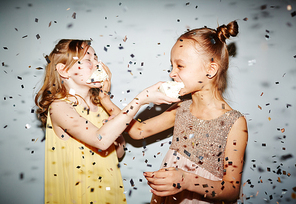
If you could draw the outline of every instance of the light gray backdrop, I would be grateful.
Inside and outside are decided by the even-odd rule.
[[[107,64],[113,73],[112,86],[113,102],[122,108],[143,89],[159,81],[169,81],[170,59],[170,50],[178,36],[188,29],[206,26],[216,28],[218,24],[225,24],[236,19],[241,29],[238,37],[232,39],[227,43],[234,43],[237,49],[235,56],[230,59],[229,80],[230,84],[226,96],[231,106],[245,114],[248,122],[249,138],[242,182],[245,196],[245,203],[295,203],[296,179],[295,154],[296,106],[295,101],[296,81],[296,43],[295,36],[296,30],[295,1],[235,0],[213,0],[209,1],[195,0],[179,0],[171,1],[159,0],[139,1],[125,0],[118,1],[72,0],[63,1],[55,0],[13,0],[0,3],[0,47],[1,75],[0,102],[1,106],[0,135],[0,203],[23,203],[38,204],[43,202],[44,194],[44,134],[34,112],[35,107],[33,101],[34,96],[41,84],[46,62],[43,56],[51,51],[58,40],[64,38],[93,39],[92,45],[97,52],[101,60]],[[146,203],[150,201],[151,193],[141,172],[157,170],[169,146],[171,130],[144,141],[133,141],[126,135],[128,151],[120,164],[128,203]],[[162,112],[166,107],[155,107],[150,109],[146,106],[142,108],[139,117],[143,119]]]

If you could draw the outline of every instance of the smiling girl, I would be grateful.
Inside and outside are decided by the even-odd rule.
[[[123,147],[125,143],[123,137],[119,136],[124,130],[142,105],[152,102],[157,104],[174,102],[179,100],[169,98],[158,91],[159,83],[144,90],[125,107],[122,111],[112,103],[108,94],[110,90],[110,80],[104,81],[104,86],[98,81],[86,83],[99,64],[103,67],[111,80],[111,73],[107,66],[100,62],[94,50],[90,45],[90,41],[65,39],[59,41],[47,59],[46,73],[43,86],[35,97],[35,103],[39,107],[38,114],[46,129],[45,152],[45,203],[73,203],[77,204],[94,203],[98,204],[115,203],[126,203],[121,175],[117,157],[122,157],[124,153]],[[109,115],[116,115],[113,119],[103,125],[104,120],[108,119]]]
[[[241,113],[231,108],[223,98],[223,93],[227,85],[227,73],[229,58],[225,40],[238,34],[238,27],[237,22],[233,21],[226,26],[222,25],[216,29],[204,28],[191,30],[180,36],[171,51],[171,58],[172,70],[169,76],[175,81],[185,83],[180,92],[181,95],[191,94],[191,99],[176,104],[160,115],[140,123],[135,120],[128,133],[135,139],[144,138],[175,126],[171,146],[164,159],[160,170],[155,172],[145,172],[144,174],[152,190],[153,195],[151,203],[176,203],[189,204],[234,202],[239,196],[244,154],[248,137],[246,120]]]

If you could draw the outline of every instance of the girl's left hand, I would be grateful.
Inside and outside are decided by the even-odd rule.
[[[158,196],[167,196],[176,194],[186,189],[187,187],[185,180],[186,174],[186,172],[180,169],[179,169],[171,167],[167,168],[164,168],[159,170],[155,172],[144,172],[144,176],[148,181],[148,185],[152,188],[151,191],[154,194]]]

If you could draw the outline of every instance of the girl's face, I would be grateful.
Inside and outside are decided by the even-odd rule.
[[[72,81],[78,85],[91,86],[91,88],[100,88],[102,84],[98,83],[88,83],[86,82],[88,79],[90,77],[97,67],[98,63],[99,64],[97,55],[92,47],[89,47],[84,57],[73,65],[68,71],[69,77]]]
[[[169,76],[175,81],[184,83],[185,87],[180,91],[180,95],[184,95],[186,94],[193,93],[200,90],[204,87],[205,83],[207,80],[205,64],[201,54],[198,53],[192,40],[185,39],[181,41],[179,39],[173,47],[171,51],[171,60],[172,70]]]

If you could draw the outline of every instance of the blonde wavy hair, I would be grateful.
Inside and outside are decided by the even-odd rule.
[[[44,126],[46,125],[47,116],[50,104],[55,100],[67,98],[69,96],[69,92],[63,83],[63,80],[60,76],[56,69],[56,64],[61,63],[65,65],[65,70],[69,70],[74,64],[83,58],[91,44],[92,43],[88,40],[62,39],[57,43],[52,51],[49,56],[45,56],[47,63],[48,63],[46,67],[44,81],[42,86],[35,97],[35,103],[38,107],[37,112],[38,117],[41,121]],[[95,105],[99,104],[99,99],[98,97],[99,93],[99,89],[91,89],[91,100]]]

